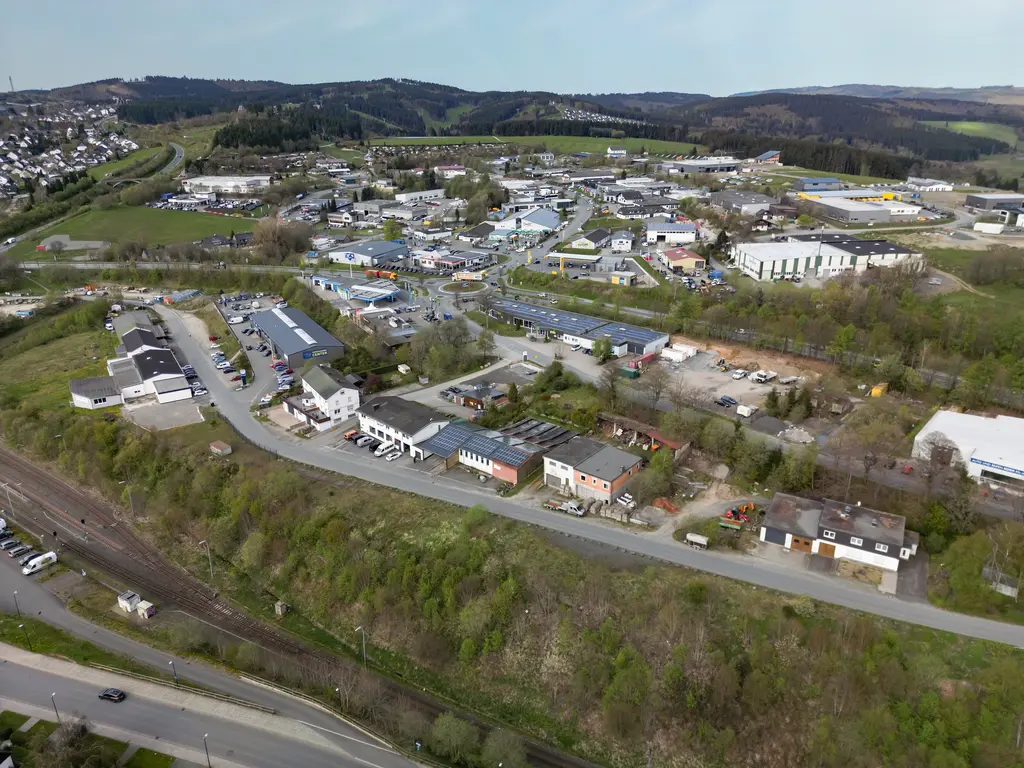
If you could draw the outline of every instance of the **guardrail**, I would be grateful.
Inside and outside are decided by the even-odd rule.
[[[199,695],[271,714],[278,714],[275,709],[227,695],[190,686],[184,686],[158,678],[90,662],[89,667],[162,686]]]

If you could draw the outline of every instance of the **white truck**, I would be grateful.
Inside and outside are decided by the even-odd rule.
[[[765,370],[762,369],[757,371],[750,377],[752,381],[762,384],[767,383],[777,378],[777,372]]]
[[[549,500],[543,504],[543,508],[555,511],[559,511],[579,517],[584,517],[585,511],[576,501],[567,501],[561,502],[553,500]]]
[[[737,405],[736,412],[738,416],[750,418],[758,409],[757,405],[756,406],[741,405]]]

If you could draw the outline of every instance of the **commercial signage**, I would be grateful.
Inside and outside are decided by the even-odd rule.
[[[978,459],[972,457],[970,460],[971,463],[993,469],[1010,474],[1024,477],[1024,469],[1014,468],[1009,467]]]
[[[303,359],[308,359],[316,357],[325,356],[328,354],[328,350],[324,348],[319,349],[304,351],[302,354]]]

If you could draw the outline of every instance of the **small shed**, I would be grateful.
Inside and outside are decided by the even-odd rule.
[[[149,601],[141,600],[136,607],[136,612],[140,618],[147,619],[151,618],[155,614],[156,610],[155,606]]]
[[[127,613],[135,611],[140,601],[139,595],[133,592],[127,591],[118,595],[117,601],[120,608]]]
[[[217,456],[227,456],[231,454],[232,450],[231,446],[224,442],[218,440],[210,443],[210,452]]]

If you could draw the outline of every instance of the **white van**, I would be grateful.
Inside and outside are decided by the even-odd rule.
[[[22,568],[22,573],[27,576],[42,570],[57,562],[57,556],[55,552],[51,551],[41,555],[33,559]]]
[[[2,518],[0,518],[0,531],[2,531],[6,529],[7,525],[6,520]]]
[[[395,447],[393,443],[389,442],[384,442],[374,450],[374,457],[380,457],[386,454],[391,452]]]

